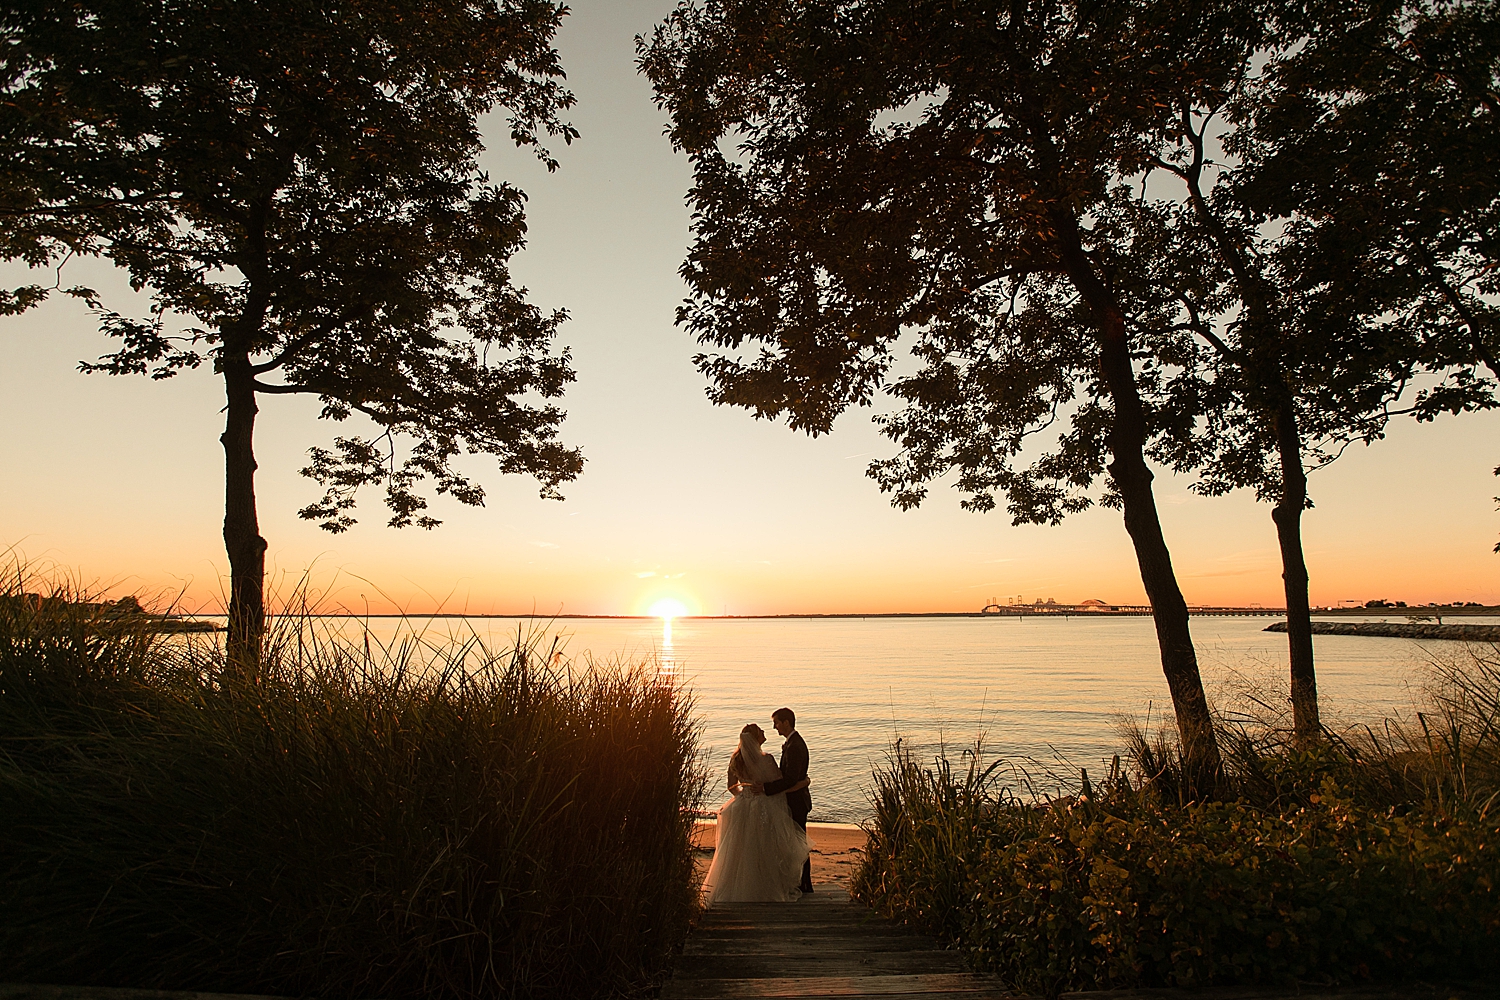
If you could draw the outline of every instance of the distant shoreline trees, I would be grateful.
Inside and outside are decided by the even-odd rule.
[[[462,504],[481,505],[485,492],[451,464],[461,453],[492,454],[503,472],[533,474],[546,498],[581,472],[582,456],[556,439],[564,413],[552,403],[574,378],[568,351],[552,348],[563,312],[543,313],[511,282],[507,259],[525,244],[524,193],[480,170],[477,117],[499,107],[508,114],[511,138],[556,168],[541,139],[577,135],[560,116],[573,102],[551,40],[567,8],[550,0],[490,0],[476,4],[263,2],[227,5],[196,0],[89,0],[64,5],[8,4],[0,9],[0,81],[7,98],[0,106],[0,255],[36,266],[59,266],[75,255],[106,257],[152,297],[152,315],[139,319],[110,309],[91,288],[64,289],[89,304],[120,348],[82,370],[165,378],[208,361],[225,382],[225,543],[230,564],[229,661],[254,674],[264,622],[264,552],[255,507],[253,433],[260,396],[316,395],[325,419],[369,418],[376,433],[337,438],[333,449],[314,448],[307,474],[327,488],[323,499],[300,512],[332,532],[346,530],[359,486],[383,486],[393,526],[437,526],[416,486],[425,478]],[[34,284],[0,295],[0,312],[18,313],[46,299],[50,288]],[[413,442],[403,458],[394,443],[401,436]]]

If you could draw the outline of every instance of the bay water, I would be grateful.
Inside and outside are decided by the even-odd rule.
[[[792,707],[810,753],[814,821],[859,822],[869,817],[870,774],[898,738],[923,760],[944,752],[956,762],[979,739],[987,759],[1006,758],[1008,779],[1022,792],[1048,796],[1077,787],[1080,767],[1099,779],[1120,747],[1120,718],[1171,726],[1171,706],[1150,617],[1083,616],[725,619],[591,619],[423,618],[348,620],[337,629],[347,635],[366,629],[382,645],[414,632],[433,643],[473,637],[495,650],[541,635],[575,662],[653,663],[653,668],[687,686],[693,693],[710,784],[704,807],[712,810],[724,797],[724,770],[743,724],[757,721],[768,733],[768,751],[780,748],[769,717],[777,707]],[[1433,658],[1462,655],[1463,644],[1351,636],[1315,636],[1319,690],[1324,721],[1336,729],[1413,712]],[[1263,631],[1274,617],[1194,617],[1191,626],[1209,697],[1224,710],[1274,711],[1286,708],[1286,635]]]

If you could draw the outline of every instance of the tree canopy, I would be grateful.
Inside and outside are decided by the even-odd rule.
[[[563,413],[552,402],[574,378],[567,351],[552,347],[564,313],[539,310],[511,280],[507,260],[525,244],[524,193],[482,172],[479,117],[499,108],[508,116],[511,139],[556,167],[542,140],[577,135],[560,116],[572,103],[551,38],[567,9],[547,0],[489,0],[477,4],[357,0],[343,3],[84,0],[64,5],[7,4],[0,13],[5,101],[0,106],[0,253],[39,266],[89,254],[113,261],[152,300],[149,316],[117,311],[87,287],[65,290],[89,303],[119,348],[83,369],[165,378],[208,361],[226,382],[226,538],[231,564],[231,637],[244,653],[259,638],[264,547],[255,518],[252,437],[258,395],[316,395],[328,420],[365,416],[375,427],[314,450],[307,470],[328,492],[301,512],[334,532],[349,528],[358,486],[383,484],[393,526],[436,526],[416,485],[430,476],[438,493],[479,505],[485,492],[452,464],[461,453],[491,454],[504,472],[532,473],[548,497],[581,470],[582,456],[556,439]],[[33,306],[49,293],[39,284],[10,291],[0,305],[12,312]]]
[[[1311,163],[1284,165],[1297,129],[1279,123],[1306,97],[1295,92],[1320,44],[1365,15],[1332,5],[1040,4],[817,0],[779,4],[685,1],[641,48],[641,61],[671,119],[671,137],[693,160],[694,245],[682,269],[692,291],[678,318],[707,348],[697,359],[714,399],[819,435],[843,412],[888,392],[899,405],[875,419],[899,451],[868,471],[901,508],[921,503],[935,480],[947,477],[973,511],[1004,503],[1015,522],[1051,523],[1097,503],[1123,508],[1153,606],[1185,744],[1191,746],[1197,666],[1157,518],[1146,459],[1196,475],[1202,493],[1248,487],[1275,503],[1289,609],[1298,736],[1319,733],[1299,517],[1308,502],[1306,469],[1330,462],[1348,442],[1376,440],[1395,411],[1426,417],[1494,405],[1491,385],[1475,373],[1473,343],[1438,329],[1417,301],[1435,286],[1382,280],[1384,242],[1350,231],[1326,203],[1285,190]],[[1325,141],[1327,204],[1337,203],[1336,175],[1358,151]],[[1398,47],[1413,29],[1407,24],[1384,40]]]
[[[1318,3],[1280,7],[1272,22],[1280,45],[1251,101],[1243,110],[1235,151],[1246,163],[1239,197],[1266,215],[1299,215],[1316,238],[1305,242],[1319,254],[1308,261],[1332,285],[1380,284],[1387,294],[1407,297],[1407,317],[1419,323],[1429,360],[1450,366],[1460,375],[1445,391],[1419,399],[1418,417],[1490,404],[1500,377],[1500,57],[1500,6],[1489,0],[1364,0],[1356,4]],[[1339,30],[1315,30],[1325,21]]]
[[[1288,416],[1256,423],[1322,444],[1307,450],[1315,466],[1336,457],[1345,442],[1380,438],[1394,409],[1422,420],[1499,406],[1494,223],[1500,210],[1500,136],[1495,133],[1496,81],[1500,74],[1500,10],[1492,3],[1378,1],[1358,3],[1268,6],[1266,57],[1224,108],[1230,128],[1223,142],[1230,163],[1209,199],[1194,192],[1192,201],[1242,289],[1235,333],[1251,347],[1251,389],[1281,384]],[[1305,500],[1305,478],[1291,461],[1291,441],[1282,441],[1279,484],[1251,459],[1220,469],[1219,486],[1250,485],[1278,500],[1276,519],[1288,572],[1289,635],[1298,736],[1316,735],[1316,702],[1298,698],[1299,673],[1311,693],[1312,646],[1303,593],[1294,602],[1292,574],[1305,576],[1299,552],[1291,553],[1287,532]],[[1274,453],[1251,440],[1235,454]]]
[[[1161,153],[1182,96],[1222,92],[1260,28],[1244,8],[1162,3],[1084,5],[819,0],[769,5],[710,0],[683,4],[641,49],[642,63],[671,119],[671,137],[693,160],[694,245],[682,270],[693,293],[678,318],[709,350],[697,358],[715,399],[822,434],[839,414],[887,389],[906,405],[881,423],[902,451],[869,470],[902,507],[921,502],[930,480],[952,470],[970,508],[986,511],[1002,493],[1014,520],[1048,522],[1101,501],[1122,508],[1157,620],[1162,657],[1187,752],[1206,771],[1217,769],[1217,757],[1182,600],[1156,513],[1146,452],[1164,441],[1186,440],[1204,391],[1194,336],[1168,321],[1176,302],[1124,274],[1138,235],[1121,225],[1134,195],[1119,179],[1139,173]],[[1108,469],[1109,485],[1102,495],[1091,487]],[[893,367],[907,351],[918,369]]]

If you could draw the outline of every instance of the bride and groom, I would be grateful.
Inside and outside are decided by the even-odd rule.
[[[783,707],[771,715],[775,731],[784,738],[780,764],[761,748],[767,738],[761,727],[751,722],[742,731],[728,768],[728,789],[734,796],[718,810],[715,856],[703,886],[704,903],[790,901],[813,891],[810,876],[810,844],[805,833],[810,806],[807,745],[795,729],[795,713]]]

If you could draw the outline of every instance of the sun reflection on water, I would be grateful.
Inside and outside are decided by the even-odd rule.
[[[673,644],[672,627],[674,618],[684,616],[688,611],[681,602],[674,599],[666,598],[653,603],[648,614],[662,618],[662,636],[658,670],[658,676],[671,677],[675,674],[677,665],[673,653]]]
[[[672,618],[664,618],[659,667],[658,672],[660,676],[669,677],[675,675],[676,665],[673,648],[672,633]]]

